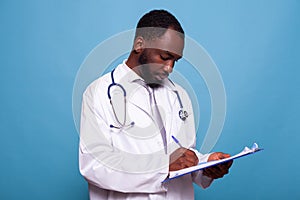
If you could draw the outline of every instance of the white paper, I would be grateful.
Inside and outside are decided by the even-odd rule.
[[[198,164],[198,165],[183,169],[175,171],[171,171],[169,174],[169,178],[164,181],[167,181],[176,178],[189,173],[209,167],[219,164],[235,159],[248,155],[249,155],[261,150],[255,142],[251,148],[245,147],[244,150],[239,153],[228,158],[223,159],[219,160],[212,161],[201,163]]]

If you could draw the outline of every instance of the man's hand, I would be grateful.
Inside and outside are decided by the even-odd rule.
[[[178,170],[189,167],[194,166],[198,164],[198,158],[194,152],[188,149],[181,147],[173,152],[170,156],[170,158],[169,171],[173,171]]]
[[[232,160],[230,161],[207,168],[203,170],[203,175],[207,176],[214,179],[222,178],[225,174],[228,174],[230,168],[233,162]],[[215,152],[217,153],[213,153],[209,156],[208,161],[218,160],[230,157],[230,156],[231,155],[220,152]]]

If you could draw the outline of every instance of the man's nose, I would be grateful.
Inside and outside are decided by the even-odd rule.
[[[164,71],[168,73],[168,74],[172,73],[173,69],[170,65],[165,65],[164,67]]]
[[[168,72],[169,74],[172,73],[174,65],[174,63],[175,62],[171,61],[167,63],[166,64],[164,67],[164,71]]]

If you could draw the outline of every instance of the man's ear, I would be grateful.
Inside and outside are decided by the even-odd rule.
[[[134,52],[137,53],[138,53],[142,52],[145,47],[145,41],[143,37],[139,36],[137,37],[136,38],[134,42],[134,46],[133,49],[134,47]]]

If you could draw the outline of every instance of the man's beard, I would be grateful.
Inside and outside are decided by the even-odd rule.
[[[138,59],[140,66],[137,67],[140,67],[141,74],[144,76],[142,77],[145,81],[150,87],[155,88],[162,86],[162,81],[156,80],[152,77],[150,72],[151,64],[149,64],[148,57],[148,52],[146,48],[141,54]]]

